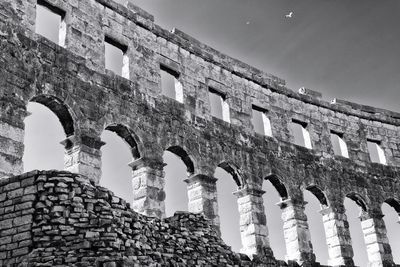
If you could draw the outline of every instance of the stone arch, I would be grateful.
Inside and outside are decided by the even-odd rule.
[[[396,252],[400,251],[400,241],[397,237],[400,229],[399,227],[400,213],[400,203],[394,198],[387,198],[381,206],[381,210],[383,217],[382,219],[384,223],[383,225],[386,231],[387,242],[387,246],[390,246],[391,255],[395,263],[400,263],[400,255]]]
[[[130,147],[132,155],[134,159],[139,159],[141,156],[141,152],[142,150],[140,146],[141,143],[139,137],[132,131],[126,126],[121,124],[112,124],[105,127],[105,131],[106,130],[113,132],[123,139]]]
[[[311,185],[311,186],[306,187],[306,191],[307,190],[313,194],[319,201],[323,208],[327,208],[329,206],[328,201],[325,194],[319,187],[315,185]]]
[[[268,230],[268,236],[269,245],[273,252],[276,259],[284,259],[286,254],[286,246],[284,232],[284,222],[282,219],[282,211],[280,203],[288,199],[288,192],[285,185],[281,181],[280,176],[271,173],[262,179],[262,190],[266,192],[262,197],[263,199],[264,213],[266,217],[266,226],[270,229],[274,229],[274,231]],[[276,231],[275,229],[280,229]]]
[[[54,96],[41,94],[33,97],[30,101],[38,103],[43,105],[50,109],[58,118],[62,126],[67,137],[72,136],[75,134],[76,129],[74,121],[73,116],[72,110],[66,105],[64,101]]]
[[[243,180],[239,172],[239,169],[233,163],[225,161],[221,162],[223,163],[218,164],[218,166],[230,174],[233,178],[238,187],[242,187],[244,185]]]
[[[278,192],[282,200],[284,200],[288,199],[288,192],[285,185],[281,182],[281,180],[278,176],[274,174],[271,174],[264,178],[267,180],[271,182],[271,183],[275,188]]]
[[[171,216],[178,211],[187,211],[190,209],[189,202],[190,204],[189,196],[190,186],[188,186],[188,180],[194,173],[194,163],[192,158],[184,148],[179,145],[173,144],[165,149],[163,156],[163,168],[164,182],[163,189],[165,193],[165,197],[164,201],[165,207],[165,216]]]
[[[397,199],[391,198],[389,198],[384,201],[386,203],[393,208],[394,208],[394,209],[398,214],[400,217],[400,205],[399,201],[395,200]]]
[[[347,197],[355,202],[362,210],[362,212],[366,212],[368,211],[367,207],[366,202],[362,196],[358,193],[352,192],[350,193],[349,193],[345,196]]]
[[[73,145],[72,141],[76,134],[75,116],[73,112],[63,100],[51,94],[35,94],[27,101],[20,100],[25,106],[28,116],[24,117],[23,140],[24,148],[22,158],[24,166],[24,171],[29,171],[35,169],[59,169],[70,170],[71,162],[68,157],[69,150]],[[36,135],[36,140],[34,135],[30,134],[35,131],[40,130],[40,135]]]
[[[134,197],[132,190],[127,190],[132,187],[131,180],[133,173],[133,165],[138,164],[140,159],[142,156],[141,141],[137,135],[126,125],[119,123],[111,123],[109,124],[104,124],[104,130],[100,136],[102,144],[106,145],[101,147],[101,152],[99,155],[101,162],[101,179],[99,179],[99,183],[103,186],[113,191],[118,196],[123,198],[128,201],[131,201]]]
[[[171,152],[177,156],[183,161],[186,166],[187,170],[186,168],[188,174],[193,174],[194,172],[194,163],[192,159],[184,149],[180,146],[171,146],[166,149],[166,150],[170,152]]]
[[[326,209],[329,207],[328,201],[326,195],[319,186],[312,184],[305,187],[303,191],[304,209],[304,214],[306,215],[307,219],[308,230],[310,234],[310,240],[313,245],[312,251],[317,261],[322,264],[328,264],[329,252],[329,245],[333,244],[330,241],[329,231],[327,235],[327,225],[324,224],[324,214],[328,213]]]
[[[365,233],[363,228],[363,222],[367,221],[369,217],[366,199],[358,193],[353,191],[354,192],[347,193],[342,199],[346,218],[348,227],[349,234],[349,238],[351,241],[351,247],[353,251],[352,260],[356,266],[366,266],[368,259],[368,250],[367,245],[365,241]]]

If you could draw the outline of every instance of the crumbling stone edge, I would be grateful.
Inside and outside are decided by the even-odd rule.
[[[34,171],[0,180],[0,265],[31,266],[184,266],[294,266],[297,264],[274,260],[273,255],[258,255],[251,259],[243,254],[233,252],[222,240],[215,229],[208,222],[203,215],[185,212],[176,212],[174,216],[162,220],[141,215],[133,211],[128,203],[108,190],[91,182],[84,176],[63,171],[50,170],[52,171]]]

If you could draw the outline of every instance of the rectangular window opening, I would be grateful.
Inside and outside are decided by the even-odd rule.
[[[36,11],[35,32],[43,36],[53,42],[61,46],[65,46],[66,30],[65,15],[65,11],[46,2],[42,0],[37,0]]]
[[[252,107],[252,122],[254,129],[255,132],[264,135],[272,137],[272,131],[270,121],[267,115],[268,111],[264,109],[254,105]]]
[[[307,129],[307,123],[293,119],[290,125],[290,129],[292,136],[294,140],[294,144],[305,147],[309,149],[312,149],[311,140],[310,135]]]
[[[123,77],[129,79],[129,59],[127,53],[128,47],[105,35],[105,68],[112,71],[118,75]]]
[[[211,110],[211,115],[227,122],[230,122],[230,115],[229,106],[226,100],[226,99],[225,95],[214,89],[210,87],[209,88],[209,95]]]
[[[162,94],[166,96],[176,100],[181,103],[183,103],[183,88],[181,83],[179,80],[179,73],[161,64],[160,66],[161,72],[161,84]]]
[[[387,163],[384,151],[381,146],[381,141],[368,139],[367,141],[367,145],[371,162],[379,163],[382,164],[386,165]]]
[[[335,155],[339,155],[344,157],[349,158],[348,151],[346,143],[343,138],[343,133],[335,132],[336,131],[331,131],[330,135],[331,139],[332,147]]]

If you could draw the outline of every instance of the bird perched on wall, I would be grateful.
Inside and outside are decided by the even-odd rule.
[[[291,13],[285,15],[285,18],[292,18],[293,14],[293,12],[289,12]]]

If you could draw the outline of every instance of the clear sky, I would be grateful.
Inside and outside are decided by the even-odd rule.
[[[327,101],[335,97],[400,112],[400,62],[400,29],[399,24],[400,0],[373,1],[369,0],[246,0],[131,0],[154,15],[157,23],[165,28],[176,27],[217,49],[286,80],[289,87],[295,90],[303,86],[322,92]],[[29,104],[29,110],[33,114],[26,119],[26,147],[24,159],[26,170],[39,169],[63,169],[63,150],[59,142],[65,138],[62,128],[54,114],[39,104]],[[128,201],[132,200],[130,168],[126,165],[132,160],[126,144],[113,133],[105,131],[101,139],[107,143],[103,148],[103,175],[101,183]],[[219,213],[221,218],[222,238],[237,251],[241,248],[238,215],[236,200],[232,193],[236,188],[232,178],[221,169],[217,169],[215,175],[218,179]],[[182,181],[186,176],[185,166],[174,154],[166,152],[164,158],[166,164],[166,200],[167,216],[178,210],[187,210],[186,186]],[[278,194],[268,182],[264,186],[266,193],[264,199],[272,248],[277,258],[284,259],[285,251],[280,211],[276,203],[280,201]],[[309,203],[306,207],[315,252],[318,260],[326,264],[327,251],[318,202],[313,196],[305,192],[305,198]],[[367,259],[356,206],[352,201],[345,201],[354,247],[356,265],[365,266]],[[400,225],[396,223],[398,219],[393,209],[384,205],[385,220],[395,259],[400,264],[400,239],[393,237],[400,236]],[[289,12],[293,12],[292,18],[284,18]],[[54,23],[44,21],[45,28]]]

